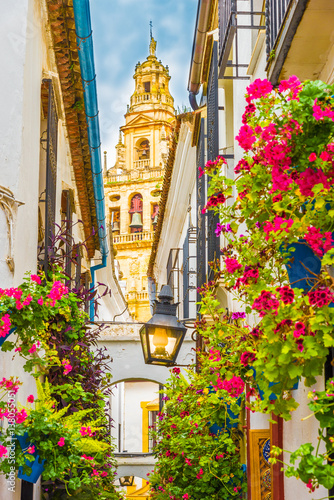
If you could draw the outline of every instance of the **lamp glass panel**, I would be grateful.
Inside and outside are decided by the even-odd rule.
[[[150,347],[150,352],[151,356],[155,358],[172,359],[175,353],[177,342],[177,337],[175,333],[172,329],[161,326],[157,327],[153,326],[148,328],[148,335]]]

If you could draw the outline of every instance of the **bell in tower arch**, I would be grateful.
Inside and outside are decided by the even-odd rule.
[[[138,229],[142,228],[143,224],[142,225],[141,214],[142,213],[136,212],[135,211],[132,215],[132,219],[130,225],[128,225],[132,228]]]

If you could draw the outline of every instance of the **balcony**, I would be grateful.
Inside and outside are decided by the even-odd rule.
[[[150,166],[150,160],[148,159],[144,160],[140,160],[134,161],[134,168],[139,169],[149,168]]]
[[[262,16],[265,14],[258,7],[263,3],[258,0],[251,0],[247,3],[243,0],[219,0],[218,8],[219,18],[219,78],[224,79],[250,79],[246,73],[249,61],[245,55],[244,35],[240,37],[240,31],[265,29],[265,27],[262,23]]]
[[[138,172],[137,168],[126,173],[116,174],[107,175],[105,182],[107,184],[122,183],[132,181],[136,182],[139,180],[146,180],[158,178],[163,177],[164,169],[160,167],[151,168],[144,166],[142,167],[146,169]],[[148,162],[151,160],[139,160],[138,162],[134,162],[134,166],[136,167],[136,163],[143,162]]]
[[[127,244],[135,242],[152,242],[153,240],[154,232],[140,232],[136,233],[124,234],[118,235],[114,235],[113,238],[113,244],[116,245]]]
[[[329,81],[330,77],[326,69],[326,63],[333,48],[334,4],[333,0],[268,0],[266,4],[266,23],[267,67],[268,77],[275,86],[280,79],[295,75],[301,80],[318,78]]]

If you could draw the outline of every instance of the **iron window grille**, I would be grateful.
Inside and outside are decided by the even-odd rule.
[[[51,79],[43,80],[43,84],[47,85],[48,89],[48,102],[46,152],[46,185],[45,208],[45,235],[44,268],[45,273],[47,274],[49,262],[49,246],[52,241],[52,238],[54,234],[55,222],[56,200],[57,170],[57,148],[58,126],[58,118],[55,97]]]
[[[167,265],[167,285],[169,285],[173,293],[174,303],[179,303],[181,294],[180,286],[181,286],[180,280],[180,276],[181,266],[180,267],[181,259],[181,249],[177,248],[171,248],[169,254]],[[177,306],[177,316],[179,316],[179,306]]]
[[[183,247],[183,319],[196,318],[197,312],[197,281],[196,258],[197,234],[197,229],[194,227],[190,227],[187,232]]]

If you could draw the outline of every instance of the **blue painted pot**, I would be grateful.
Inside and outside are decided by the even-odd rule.
[[[15,332],[16,328],[15,326],[14,328],[10,329],[9,333],[5,336],[4,337],[0,337],[0,348],[2,345],[13,332]]]
[[[264,392],[264,391],[260,389],[259,385],[257,383],[257,388],[259,393],[260,399],[263,400]],[[269,397],[269,401],[270,399],[272,401],[277,399],[277,394],[276,394],[273,392],[272,392]],[[297,380],[297,381],[293,386],[291,390],[297,390],[299,386],[299,380]],[[270,388],[274,386],[279,384],[279,382],[269,382],[268,387]],[[254,367],[250,367],[251,370],[252,368],[254,380],[255,379],[256,381],[256,371]]]
[[[23,473],[23,466],[19,467],[18,478],[26,481],[32,483],[36,483],[44,470],[44,464],[45,460],[44,459],[40,461],[39,453],[35,445],[35,452],[30,456],[33,456],[35,460],[33,462],[26,459],[25,461],[26,465],[32,469],[30,475]],[[27,450],[29,446],[34,445],[30,440],[27,432],[22,436],[15,435],[24,453]]]
[[[285,247],[281,246],[281,252],[285,253],[292,249],[295,250],[290,252],[290,260],[286,267],[288,274],[291,288],[298,288],[302,289],[306,292],[310,290],[315,284],[321,269],[321,261],[319,257],[315,255],[312,249],[307,245],[305,240],[302,239],[297,242],[289,244]]]
[[[219,425],[216,423],[212,423],[212,425],[209,421],[210,428],[209,426],[209,430],[212,434],[217,435],[224,431],[226,429],[237,428],[238,426],[238,422],[231,423],[231,419],[237,419],[239,415],[239,412],[238,414],[234,414],[231,410],[230,408],[230,404],[226,404],[226,410],[225,425]],[[217,392],[210,385],[209,389],[209,393],[212,393]],[[241,398],[239,397],[236,402],[240,406],[241,402]],[[223,397],[219,399],[223,400]]]

